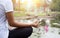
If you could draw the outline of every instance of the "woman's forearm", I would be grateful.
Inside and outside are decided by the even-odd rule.
[[[23,23],[19,22],[12,22],[14,23],[10,24],[11,26],[16,27],[30,27],[34,24]]]
[[[34,26],[32,27],[37,27],[38,23],[39,22],[32,23],[28,24],[30,23],[20,23],[22,22],[18,23],[20,22],[15,22],[12,10],[11,12],[6,13],[6,18],[10,26],[19,27],[29,27]]]

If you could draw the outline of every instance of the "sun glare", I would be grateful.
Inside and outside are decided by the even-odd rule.
[[[17,3],[20,1],[20,3],[24,5],[28,8],[32,7],[30,6],[35,6],[40,7],[38,6],[43,5],[45,0],[20,0],[16,0],[16,4]]]
[[[32,6],[33,2],[32,0],[20,0],[20,4],[21,3],[27,7],[28,8]]]
[[[17,4],[19,0],[16,0],[16,2]]]
[[[33,3],[33,1],[31,0],[27,0],[28,4],[27,3],[27,7],[31,7]]]
[[[22,3],[23,3],[27,0],[20,0],[21,2]]]

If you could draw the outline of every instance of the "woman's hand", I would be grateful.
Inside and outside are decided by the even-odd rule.
[[[35,20],[32,24],[33,27],[38,28],[39,23],[40,22],[36,20],[36,22]]]

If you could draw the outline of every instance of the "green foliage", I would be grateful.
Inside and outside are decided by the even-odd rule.
[[[18,12],[14,13],[15,18],[16,17],[25,16],[27,15],[23,12],[19,13]]]
[[[60,26],[52,24],[54,23],[58,23],[59,22],[55,20],[51,20],[51,27],[53,27],[60,28]]]
[[[60,11],[60,0],[52,0],[52,2],[50,6],[50,9],[53,11]]]
[[[20,11],[20,7],[15,7],[14,10],[16,11]]]
[[[51,20],[51,26],[54,27],[60,28],[60,25],[56,25],[52,23],[55,23],[60,24],[60,14],[57,14],[53,16],[53,20]]]
[[[57,14],[57,12],[53,17],[56,21],[60,21],[60,13]]]
[[[45,26],[46,23],[44,18],[40,23],[41,26]]]
[[[38,16],[46,16],[46,13],[42,12],[43,13],[38,13]]]

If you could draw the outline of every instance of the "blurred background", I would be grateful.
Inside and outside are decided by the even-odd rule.
[[[14,16],[16,21],[21,22],[30,23],[34,21],[32,20],[36,20],[36,19],[40,21],[39,26],[39,28],[34,28],[33,26],[34,31],[33,29],[33,34],[28,38],[60,38],[60,0],[11,0],[13,1],[14,11]]]

